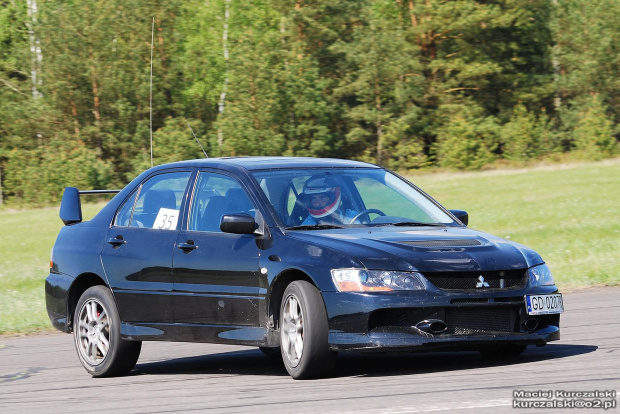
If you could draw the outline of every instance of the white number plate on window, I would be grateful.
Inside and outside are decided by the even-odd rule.
[[[535,315],[554,314],[563,313],[564,310],[563,305],[562,295],[558,293],[559,294],[541,295],[526,295],[525,298],[528,315]]]
[[[152,228],[157,229],[174,230],[176,229],[179,216],[179,210],[176,210],[164,208],[160,208]]]

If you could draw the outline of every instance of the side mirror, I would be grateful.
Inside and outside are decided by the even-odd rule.
[[[449,210],[450,212],[451,213],[465,225],[467,226],[468,224],[468,214],[466,211],[462,210]]]
[[[225,233],[242,234],[254,234],[257,227],[256,222],[253,217],[248,214],[244,213],[239,213],[237,214],[229,214],[223,215],[220,224],[220,230]]]

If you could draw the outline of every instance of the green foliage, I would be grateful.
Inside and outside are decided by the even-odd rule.
[[[606,114],[605,109],[601,104],[597,95],[593,95],[587,106],[582,109],[579,114],[579,120],[577,125],[573,132],[573,141],[579,156],[592,160],[597,160],[612,156],[616,153],[618,146],[617,142],[613,134],[613,124]]]
[[[519,104],[515,109],[511,118],[507,123],[502,126],[501,134],[501,138],[503,146],[503,157],[510,160],[525,161],[548,155],[559,150],[559,144],[555,142],[554,135],[548,118],[543,111],[537,118],[534,113],[528,111],[523,104]]]
[[[44,190],[39,195],[23,193],[23,168],[53,146],[73,151],[78,143],[105,167],[100,179],[87,181],[120,187],[150,164],[150,70],[152,62],[154,164],[202,155],[185,124],[192,123],[209,155],[276,155],[342,157],[369,161],[400,170],[437,166],[474,170],[496,160],[524,161],[568,152],[579,158],[598,159],[615,156],[620,134],[620,3],[616,0],[423,0],[322,0],[188,1],[115,0],[38,1],[38,14],[29,14],[26,2],[7,2],[0,11],[0,163],[3,192],[11,201],[44,204],[54,199]],[[154,46],[151,63],[151,29],[154,17]],[[54,175],[39,170],[37,178]]]
[[[616,0],[572,0],[554,2],[554,17],[550,22],[556,42],[555,51],[559,74],[556,85],[558,96],[562,98],[562,105],[570,107],[587,107],[592,94],[596,94],[602,105],[609,108],[612,118],[617,121],[620,114],[620,96],[617,92],[620,88],[620,3]]]
[[[411,128],[406,119],[398,119],[392,121],[385,129],[382,138],[384,147],[389,149],[386,155],[387,160],[386,165],[387,167],[395,170],[400,169],[412,169],[421,168],[429,165],[429,161],[427,156],[424,152],[424,144],[422,138],[411,134]]]
[[[199,145],[196,141],[188,125],[190,124],[185,118],[181,117],[175,118],[167,118],[165,126],[159,129],[153,134],[154,148],[153,160],[156,165],[172,162],[204,157]],[[200,124],[193,122],[192,128],[195,134],[200,134],[203,128]]]
[[[440,108],[449,120],[439,129],[436,150],[436,155],[440,166],[453,169],[476,170],[493,161],[495,157],[493,153],[498,144],[498,127],[493,117],[483,118],[479,116],[472,116],[472,112],[480,112],[480,109],[472,107],[467,109],[459,105]]]
[[[41,4],[39,16],[40,25],[34,30],[40,40],[45,63],[41,89],[46,103],[55,109],[66,136],[84,142],[87,147],[100,153],[102,158],[114,165],[114,181],[120,183],[125,181],[124,175],[133,170],[132,159],[149,147],[149,134],[140,133],[141,122],[149,119],[149,82],[152,15],[155,19],[153,61],[153,123],[154,131],[164,126],[167,118],[178,116],[181,105],[177,98],[183,89],[176,58],[181,52],[176,20],[182,5],[180,1],[153,3],[136,0],[101,2],[85,0],[84,1],[48,2]],[[39,130],[45,141],[55,136],[55,128]]]
[[[226,101],[214,127],[217,132],[217,147],[212,139],[212,146],[216,147],[218,155],[280,155],[284,149],[284,142],[278,120],[279,113],[277,109],[280,94],[278,89],[277,76],[282,63],[277,53],[279,40],[276,29],[279,25],[279,16],[263,3],[263,7],[256,7],[249,10],[239,7],[231,7],[231,28],[229,41],[235,48],[228,63]]]
[[[422,97],[421,78],[411,75],[421,73],[421,64],[412,57],[417,55],[418,51],[416,46],[407,41],[406,32],[400,23],[399,10],[393,1],[376,1],[374,2],[362,2],[362,16],[364,23],[353,27],[353,36],[350,42],[340,41],[331,46],[333,51],[344,55],[347,70],[334,92],[335,97],[347,103],[349,107],[345,116],[349,132],[344,136],[347,147],[353,155],[366,151],[366,159],[381,164],[398,164],[397,160],[409,157],[409,162],[401,168],[414,164],[424,164],[425,157],[415,136],[411,136],[406,132],[409,128],[409,124],[416,122],[418,109],[410,103]],[[417,152],[409,154],[392,152],[393,146],[399,144]]]
[[[4,193],[9,200],[14,199],[19,202],[32,203],[58,203],[66,186],[72,186],[84,189],[96,189],[109,187],[111,179],[111,165],[98,158],[96,152],[89,150],[82,142],[74,143],[60,139],[55,139],[48,144],[29,151],[19,151],[15,149],[9,151],[4,180]]]

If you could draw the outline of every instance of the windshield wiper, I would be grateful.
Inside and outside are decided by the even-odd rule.
[[[303,225],[288,227],[284,228],[287,230],[310,230],[329,229],[341,229],[345,227],[335,225],[323,224],[316,224],[314,225]]]
[[[444,227],[447,225],[443,223],[428,223],[412,221],[413,222],[404,222],[390,223],[387,225],[400,226],[429,226]]]

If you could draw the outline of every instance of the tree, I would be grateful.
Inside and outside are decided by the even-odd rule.
[[[613,124],[606,114],[605,108],[600,101],[598,95],[594,94],[589,101],[578,114],[578,122],[573,132],[573,142],[579,156],[589,159],[597,160],[615,155],[618,147],[617,141],[613,134]]]
[[[280,130],[280,123],[275,121],[278,116],[277,109],[280,93],[276,79],[282,63],[278,53],[279,41],[278,29],[279,25],[279,15],[265,3],[255,3],[249,8],[235,7],[231,5],[229,31],[230,53],[228,61],[226,103],[225,109],[220,113],[213,129],[222,136],[216,138],[211,134],[211,147],[215,148],[217,155],[280,155],[284,150],[284,139]]]
[[[149,120],[149,82],[151,31],[151,16],[155,17],[153,110],[155,130],[163,126],[167,117],[179,115],[182,110],[180,103],[181,79],[174,57],[178,55],[177,31],[174,26],[180,7],[180,1],[148,4],[137,0],[100,2],[86,0],[47,4],[41,11],[43,49],[47,51],[43,74],[44,78],[43,92],[47,102],[60,112],[60,121],[72,134],[76,141],[83,141],[88,147],[98,151],[104,159],[109,160],[115,165],[116,179],[119,183],[125,181],[124,175],[133,169],[133,158],[149,147],[149,133],[143,126]],[[48,137],[54,136],[54,131],[49,131]]]
[[[473,125],[485,123],[488,117],[496,117],[495,121],[489,120],[488,125],[506,122],[516,104],[521,101],[534,108],[549,107],[552,98],[550,52],[549,42],[550,34],[547,25],[550,7],[545,0],[522,1],[502,0],[483,2],[470,0],[462,1],[423,1],[404,0],[396,2],[401,6],[401,15],[409,17],[407,39],[417,46],[422,67],[424,94],[414,102],[423,112],[416,128],[424,138],[425,150],[429,155],[441,157],[444,151],[433,152],[433,148],[445,145],[445,131],[452,130],[455,121],[449,118],[453,113],[468,114],[461,120]],[[486,148],[494,154],[499,155],[499,146],[485,142],[473,142],[468,148]],[[470,139],[480,139],[480,134],[469,134]],[[444,137],[440,139],[436,132],[442,130]],[[480,120],[467,118],[475,114]]]
[[[554,1],[554,17],[552,26],[557,46],[556,56],[559,64],[560,76],[557,85],[562,101],[569,106],[585,104],[590,101],[591,94],[597,94],[600,101],[610,109],[614,119],[618,119],[620,112],[620,97],[616,92],[620,87],[620,7],[620,3],[614,0],[571,0],[571,1]]]
[[[512,116],[508,123],[503,125],[500,133],[502,145],[502,154],[504,158],[511,160],[526,161],[561,150],[559,143],[554,139],[554,135],[551,129],[551,122],[544,111],[537,117],[533,112],[528,110],[523,104],[519,104],[515,108]]]
[[[353,37],[350,42],[338,42],[331,49],[344,55],[348,65],[347,70],[333,94],[348,106],[344,117],[349,121],[346,143],[351,154],[366,154],[361,158],[381,164],[394,164],[398,159],[409,167],[418,166],[426,162],[420,138],[411,131],[411,124],[418,120],[420,111],[413,102],[422,97],[421,67],[415,58],[417,51],[406,39],[395,3],[391,1],[365,3],[362,16],[363,21],[354,28]],[[413,153],[406,151],[395,152],[394,147],[406,148]]]
[[[620,118],[620,96],[616,91],[620,89],[620,5],[616,0],[572,0],[554,2],[554,17],[552,27],[555,36],[558,73],[556,84],[558,101],[562,103],[560,112],[562,123],[561,127],[566,137],[565,142],[566,150],[577,148],[583,156],[598,158],[611,155],[618,140],[620,132],[616,127]],[[587,131],[590,126],[593,130]]]
[[[8,199],[20,203],[36,204],[49,203],[58,203],[63,193],[65,186],[73,186],[88,189],[106,188],[110,185],[112,168],[109,163],[100,160],[99,154],[89,149],[82,143],[74,143],[61,139],[53,139],[50,143],[31,150],[19,150],[15,148],[9,152],[6,167],[4,190]]]
[[[445,122],[437,131],[438,139],[433,149],[440,166],[453,169],[470,170],[478,169],[496,159],[496,152],[498,144],[498,129],[497,118],[490,116],[484,117],[481,109],[473,105],[469,106],[463,105],[447,105],[442,108],[449,121]]]

